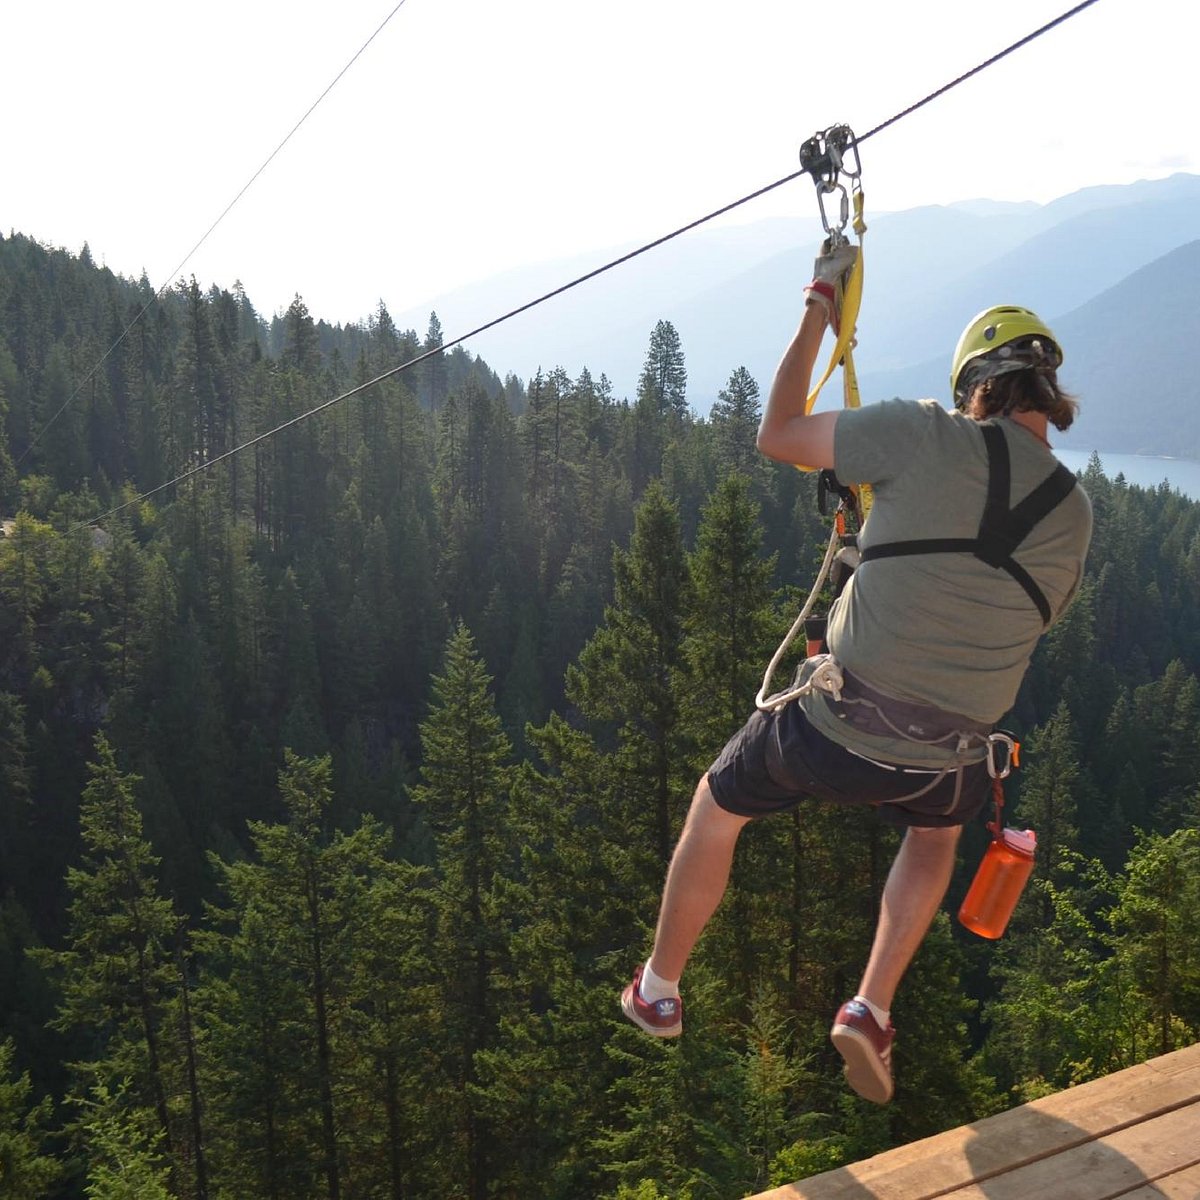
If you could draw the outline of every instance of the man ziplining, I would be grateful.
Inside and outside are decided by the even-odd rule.
[[[980,812],[992,794],[989,734],[1013,703],[1039,637],[1061,616],[1079,588],[1091,532],[1091,503],[1048,446],[1047,425],[1069,429],[1077,406],[1057,385],[1062,353],[1050,330],[1030,310],[1006,305],[987,310],[966,326],[953,356],[951,374],[954,413],[931,401],[896,401],[807,415],[808,389],[826,326],[839,320],[842,293],[858,250],[833,238],[822,246],[800,325],[777,370],[757,437],[759,451],[778,462],[834,470],[840,482],[870,484],[874,502],[858,539],[863,558],[829,613],[826,657],[808,660],[803,673],[813,680],[803,695],[751,715],[700,781],[667,874],[652,954],[621,995],[622,1012],[648,1034],[670,1038],[682,1032],[681,977],[694,944],[724,895],[738,835],[748,822],[816,800],[870,807],[905,833],[885,884],[873,945],[856,995],[839,1008],[830,1031],[852,1089],[871,1102],[887,1103],[892,1097],[892,1000],[948,889],[962,826]]]

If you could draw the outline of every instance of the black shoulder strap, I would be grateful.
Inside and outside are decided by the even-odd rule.
[[[1048,626],[1052,616],[1050,606],[1040,587],[1012,555],[1036,525],[1064,500],[1077,483],[1074,474],[1061,464],[1015,507],[1010,508],[1011,466],[1007,442],[1002,428],[984,423],[981,428],[988,456],[988,486],[983,515],[976,538],[914,539],[868,547],[862,551],[862,562],[894,557],[940,553],[970,553],[994,568],[1004,570],[1023,588]]]

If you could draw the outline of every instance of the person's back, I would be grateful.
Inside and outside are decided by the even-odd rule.
[[[839,479],[872,484],[874,506],[858,540],[864,558],[830,614],[827,637],[830,650],[841,665],[888,695],[921,702],[993,725],[1011,707],[1035,646],[1049,624],[1016,578],[968,552],[872,556],[875,551],[914,540],[968,542],[976,537],[987,501],[992,470],[983,429],[993,425],[1004,438],[1010,470],[1006,506],[1014,509],[1060,466],[1047,445],[1021,424],[999,417],[983,422],[942,409],[935,401],[891,401],[840,414],[835,440],[835,458]],[[1091,527],[1090,504],[1081,487],[1075,486],[1036,521],[1013,555],[1044,597],[1052,624],[1066,608],[1079,586]],[[818,694],[801,700],[810,719],[824,734],[863,752],[913,762],[942,762],[946,752],[870,739],[837,721]]]

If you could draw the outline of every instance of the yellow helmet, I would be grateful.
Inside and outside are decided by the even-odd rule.
[[[1062,352],[1051,330],[1030,309],[1009,305],[992,307],[978,314],[967,326],[960,337],[953,356],[950,379],[952,397],[956,408],[963,409],[974,385],[989,377],[1049,362],[1055,368],[1062,363]]]

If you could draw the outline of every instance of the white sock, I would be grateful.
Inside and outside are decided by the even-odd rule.
[[[890,1010],[883,1010],[873,1003],[863,995],[857,994],[853,999],[865,1005],[871,1013],[881,1030],[887,1030],[890,1020]]]
[[[643,1000],[652,1004],[662,999],[675,998],[679,996],[679,980],[671,981],[666,980],[654,973],[648,960],[644,967],[639,989],[640,994]]]

